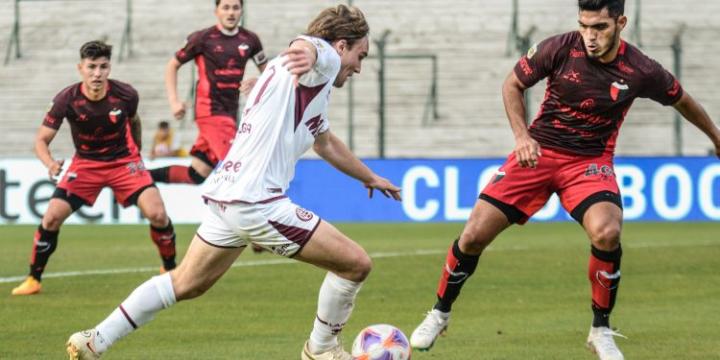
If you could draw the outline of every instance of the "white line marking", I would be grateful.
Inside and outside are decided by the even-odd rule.
[[[86,276],[135,273],[158,272],[159,267],[142,267],[138,268],[126,268],[98,270],[58,272],[43,274],[43,279],[50,278],[57,278]],[[285,258],[280,259],[237,261],[230,268],[272,265],[280,265],[301,263],[299,261]],[[386,258],[410,256],[436,255],[445,253],[445,250],[418,250],[407,252],[393,252],[377,253],[369,254],[373,258]],[[26,275],[22,276],[17,276],[0,278],[0,283],[6,283],[22,281],[28,276]]]
[[[159,267],[140,267],[138,268],[128,268],[97,270],[59,272],[43,274],[43,278],[57,278],[87,276],[137,273],[158,272]],[[401,252],[390,252],[370,253],[372,259],[403,257],[435,255],[445,254],[448,250],[428,249],[418,249],[420,250]],[[718,246],[720,243],[716,242],[694,243],[657,243],[647,242],[645,243],[632,243],[622,246],[626,248],[654,248],[702,246]],[[277,265],[296,264],[301,262],[292,259],[281,258],[281,259],[237,261],[230,268],[272,265]],[[531,249],[528,247],[519,246],[511,247],[494,248],[491,246],[485,251],[497,251],[501,252],[510,251],[521,251]],[[28,275],[0,278],[0,284],[16,282],[24,280]]]

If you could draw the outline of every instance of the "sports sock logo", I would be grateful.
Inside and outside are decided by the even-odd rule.
[[[618,281],[621,276],[620,270],[612,274],[602,270],[596,272],[596,279],[599,284],[605,288],[609,290],[614,290],[618,285]]]
[[[468,278],[469,274],[465,272],[453,272],[449,265],[446,262],[445,267],[445,271],[449,274],[447,282],[449,284],[459,284],[463,282]]]

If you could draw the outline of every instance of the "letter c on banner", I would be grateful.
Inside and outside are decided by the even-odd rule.
[[[405,174],[402,181],[403,197],[402,206],[405,213],[410,219],[417,221],[427,221],[435,217],[438,212],[440,205],[437,200],[428,200],[420,207],[416,202],[417,193],[416,188],[417,184],[420,180],[424,180],[427,186],[431,188],[439,188],[440,182],[438,175],[432,168],[425,166],[416,166],[409,169]]]

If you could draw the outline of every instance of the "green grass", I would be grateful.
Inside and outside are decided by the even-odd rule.
[[[466,285],[456,306],[448,336],[440,339],[430,353],[414,352],[414,359],[593,359],[583,344],[591,320],[587,271],[588,244],[582,231],[575,223],[559,224],[534,224],[513,228],[503,234],[481,260],[478,270]],[[199,299],[182,303],[158,315],[154,321],[118,343],[106,354],[106,359],[296,359],[310,331],[323,272],[303,263],[232,268],[211,291]],[[623,279],[612,323],[630,338],[617,340],[628,359],[720,359],[720,225],[703,223],[651,224],[625,224],[624,237]],[[372,253],[435,250],[431,255],[388,257],[374,259],[374,269],[360,293],[354,313],[342,336],[348,348],[358,330],[371,323],[391,323],[410,333],[433,303],[435,289],[446,248],[461,229],[462,224],[398,224],[368,225],[351,224],[338,226]],[[47,278],[41,295],[28,297],[11,297],[8,292],[17,284],[0,282],[0,359],[58,359],[64,356],[64,343],[70,333],[96,325],[138,285],[154,272],[120,274]],[[146,226],[65,226],[61,233],[59,246],[50,263],[47,273],[160,266]],[[0,278],[25,274],[34,226],[1,226],[0,231]],[[196,226],[177,226],[180,252],[185,250]],[[247,252],[238,259],[245,262],[278,258],[269,254],[255,255]]]

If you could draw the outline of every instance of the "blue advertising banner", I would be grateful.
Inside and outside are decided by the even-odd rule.
[[[402,188],[403,202],[392,201],[375,192],[373,199],[367,199],[367,190],[357,181],[344,175],[321,160],[301,160],[298,164],[295,179],[291,184],[289,195],[294,202],[313,211],[328,221],[355,222],[427,222],[466,221],[480,191],[502,164],[505,159],[396,160],[366,160],[367,165]],[[720,161],[710,157],[677,158],[669,157],[621,157],[616,159],[615,172],[622,195],[625,219],[631,221],[707,221],[720,220]],[[35,224],[39,222],[54,190],[54,184],[47,179],[47,170],[36,159],[2,159],[0,163],[0,224]],[[199,223],[207,209],[201,198],[202,188],[198,186],[158,184],[168,212],[175,223]],[[83,207],[68,219],[68,223],[130,224],[145,223],[136,207],[122,208],[116,203],[109,189],[104,189],[93,207]],[[534,215],[533,221],[571,221],[557,197],[553,196],[544,208]],[[169,158],[146,162],[146,167],[153,168],[170,164],[189,164],[189,158]]]
[[[356,181],[342,174],[321,160],[302,160],[298,165],[295,179],[290,187],[289,196],[298,204],[312,210],[329,221],[401,222],[416,221],[438,222],[466,220],[479,193],[503,163],[504,159],[445,159],[441,160],[371,160],[365,161],[373,170],[402,188],[403,202],[395,202],[376,192],[372,200],[367,199],[367,191]],[[678,158],[672,157],[618,157],[615,162],[615,171],[622,194],[625,220],[654,221],[705,221],[720,220],[720,161],[711,157]],[[567,221],[572,219],[562,207],[557,196],[553,196],[542,210],[533,217],[533,221]]]

